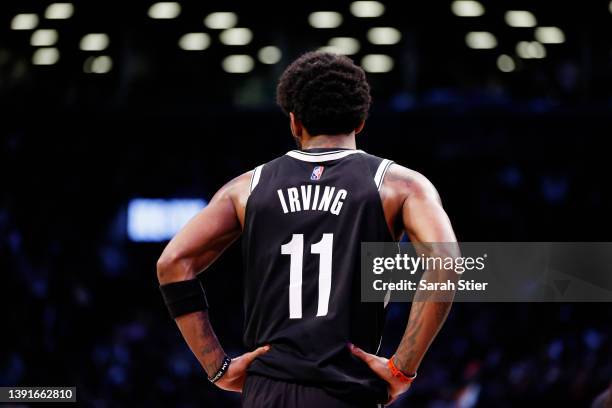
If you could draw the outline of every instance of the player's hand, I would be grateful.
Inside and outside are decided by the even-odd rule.
[[[368,353],[357,347],[351,344],[349,346],[352,353],[366,363],[375,374],[388,383],[389,400],[385,404],[389,405],[395,401],[398,397],[409,389],[411,384],[409,383],[405,383],[394,377],[388,367],[388,359],[383,357]]]
[[[239,357],[233,358],[227,372],[214,384],[223,390],[237,392],[242,392],[243,387],[246,377],[246,371],[250,364],[259,356],[264,354],[270,350],[270,346],[266,345],[258,348],[253,351],[245,353]]]

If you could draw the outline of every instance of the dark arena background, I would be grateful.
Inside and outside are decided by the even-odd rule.
[[[212,387],[165,310],[155,274],[155,263],[169,237],[228,180],[295,147],[285,118],[275,103],[275,83],[287,64],[303,52],[323,48],[348,55],[365,68],[372,87],[373,106],[364,132],[357,137],[360,148],[422,172],[436,185],[460,241],[610,241],[610,138],[612,134],[612,3],[605,1],[512,1],[258,2],[182,1],[178,3],[81,1],[74,3],[4,0],[0,4],[0,269],[1,273],[0,386],[76,386],[80,405],[96,407],[140,406],[239,407],[239,396]],[[416,383],[396,407],[507,407],[544,406],[588,407],[612,380],[612,308],[606,303],[454,304],[449,319],[423,361]],[[242,270],[239,245],[234,245],[205,276],[213,325],[228,354],[242,354]],[[388,357],[397,345],[407,319],[409,304],[391,305],[381,354]]]

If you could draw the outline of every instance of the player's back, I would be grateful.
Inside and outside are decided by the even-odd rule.
[[[368,352],[375,353],[379,345],[384,321],[384,307],[378,303],[361,303],[360,298],[360,242],[392,240],[384,215],[381,199],[378,191],[390,162],[358,150],[338,149],[313,149],[306,151],[293,151],[255,169],[251,184],[251,193],[247,202],[243,239],[243,256],[245,264],[245,343],[249,348],[271,343],[272,349],[253,363],[249,369],[249,373],[323,388],[347,400],[386,400],[386,385],[364,363],[352,356],[347,346],[350,341]]]

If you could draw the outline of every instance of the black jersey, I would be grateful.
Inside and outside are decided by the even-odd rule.
[[[250,366],[248,373],[319,387],[343,399],[362,402],[385,402],[387,398],[386,383],[380,379],[360,360],[352,355],[347,345],[352,343],[370,353],[376,353],[380,344],[384,318],[384,305],[380,303],[361,303],[360,298],[360,242],[392,240],[384,215],[379,189],[390,162],[358,150],[346,149],[313,149],[302,151],[295,150],[256,168],[252,175],[250,195],[247,202],[242,244],[245,275],[245,344],[250,349],[270,343],[273,348]]]

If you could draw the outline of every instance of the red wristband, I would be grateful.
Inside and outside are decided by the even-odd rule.
[[[412,383],[417,376],[417,375],[416,371],[415,373],[411,375],[407,375],[402,371],[396,367],[394,362],[393,361],[394,356],[392,356],[388,361],[388,367],[390,370],[393,376],[401,381],[401,382],[410,384],[411,383]]]

